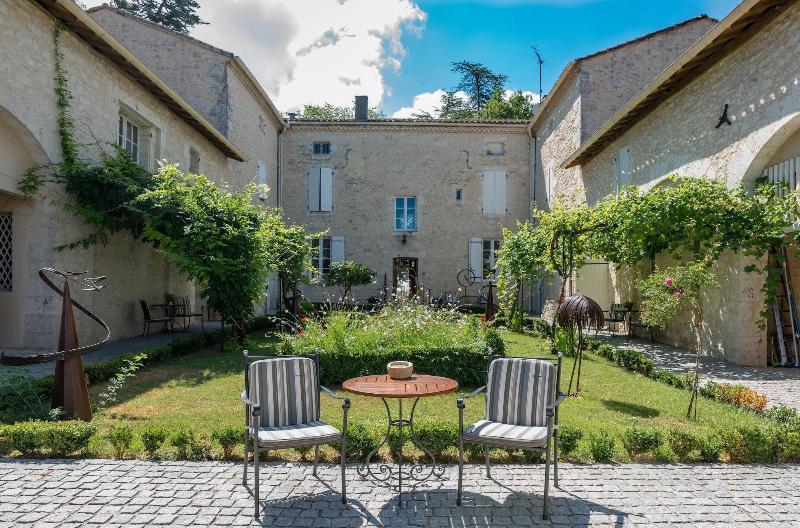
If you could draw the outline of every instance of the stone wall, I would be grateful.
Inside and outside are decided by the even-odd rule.
[[[433,296],[459,289],[456,278],[458,272],[468,267],[469,238],[500,239],[503,227],[513,228],[517,221],[527,219],[529,204],[529,140],[525,125],[443,126],[427,123],[314,125],[294,122],[286,133],[283,151],[283,200],[285,212],[290,221],[305,226],[309,233],[327,231],[327,236],[344,236],[344,259],[361,262],[377,272],[377,284],[359,289],[355,294],[359,299],[378,294],[386,275],[388,286],[392,287],[392,263],[395,256],[418,258],[421,287],[430,289]],[[504,167],[507,171],[507,212],[505,216],[490,217],[482,214],[482,172],[485,167]],[[333,212],[309,212],[307,205],[307,171],[314,166],[328,166],[334,169]],[[394,231],[394,199],[398,196],[417,196],[418,231],[407,235],[407,243],[402,245],[402,234]],[[330,157],[313,156],[312,147],[314,141],[330,141]],[[486,155],[486,142],[505,142],[505,154],[501,156]],[[328,292],[318,287],[306,287],[307,293],[313,299],[324,300]],[[462,203],[456,202],[456,189],[462,189]],[[476,295],[475,286],[467,294]]]
[[[668,99],[583,167],[583,183],[589,203],[593,203],[615,189],[614,154],[624,146],[630,147],[632,183],[645,188],[656,185],[670,174],[713,178],[733,185],[741,183],[750,186],[785,143],[800,127],[800,67],[795,59],[800,40],[800,6],[794,5],[754,36],[676,94]],[[742,272],[747,259],[737,254],[724,256],[717,267],[722,287],[704,302],[704,310],[709,313],[704,330],[706,349],[740,364],[764,365],[766,361],[766,337],[756,324],[764,301],[760,293],[763,277]],[[732,125],[715,129],[723,104],[729,104]],[[686,346],[686,337],[672,329],[665,337]]]
[[[15,257],[24,256],[26,264],[21,276],[15,275],[15,293],[20,293],[21,339],[15,346],[52,348],[57,340],[57,317],[61,302],[35,275],[40,267],[48,266],[109,276],[109,287],[100,293],[73,292],[80,302],[84,302],[110,324],[114,339],[140,333],[142,321],[138,298],[162,303],[165,293],[192,294],[194,290],[175,270],[150,248],[123,235],[114,236],[107,246],[57,252],[54,247],[86,236],[90,231],[80,219],[65,211],[61,206],[67,198],[60,185],[49,184],[31,200],[18,196],[16,185],[21,173],[9,176],[1,191],[7,193],[0,207],[14,213],[15,235],[24,233],[27,243],[14,251]],[[60,39],[70,89],[73,95],[72,107],[78,143],[93,144],[99,141],[116,142],[120,108],[124,107],[151,123],[156,133],[151,140],[154,158],[185,164],[190,144],[199,149],[202,157],[219,167],[218,179],[227,175],[227,159],[220,151],[105,58],[72,33],[64,31]],[[57,130],[57,110],[54,92],[53,17],[28,0],[8,0],[0,4],[0,46],[5,51],[0,67],[0,125],[10,127],[27,149],[18,156],[43,164],[60,161],[61,155]],[[85,343],[99,336],[95,327],[79,315],[79,332]],[[86,147],[80,153],[86,157],[97,156],[97,149]]]

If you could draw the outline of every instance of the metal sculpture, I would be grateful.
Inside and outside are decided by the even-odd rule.
[[[582,360],[582,353],[584,348],[583,327],[589,328],[593,326],[597,329],[601,328],[604,321],[603,309],[593,299],[581,294],[568,297],[560,306],[556,316],[558,325],[570,332],[571,343],[575,356],[567,394],[576,396],[580,391],[580,379]],[[577,366],[577,372],[576,389],[575,394],[571,393],[572,383],[576,373]],[[577,333],[577,343],[574,342],[574,337]]]
[[[33,355],[29,356],[2,354],[0,358],[0,365],[19,366],[55,362],[55,376],[52,397],[52,408],[63,408],[65,416],[77,418],[87,421],[91,420],[92,414],[82,356],[99,349],[109,341],[111,336],[109,327],[104,321],[72,298],[69,286],[70,282],[81,285],[83,291],[98,291],[106,287],[106,277],[80,277],[88,272],[64,272],[51,268],[41,268],[38,273],[41,280],[63,298],[62,304],[58,345],[58,352]],[[81,347],[78,339],[73,306],[104,328],[107,334],[102,341]],[[64,278],[64,285],[62,290],[46,275],[51,274]]]

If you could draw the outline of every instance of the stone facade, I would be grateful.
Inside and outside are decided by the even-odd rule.
[[[717,21],[701,16],[591,55],[577,59],[568,65],[532,122],[531,128],[537,145],[534,169],[534,179],[536,203],[539,208],[548,208],[551,200],[557,196],[574,197],[582,187],[580,167],[562,168],[562,163],[585,141],[626,103],[709,30]]]
[[[583,166],[583,185],[590,205],[616,189],[614,157],[623,146],[629,148],[631,182],[643,188],[657,185],[670,174],[714,178],[730,185],[743,184],[750,188],[768,165],[800,156],[800,142],[796,139],[800,124],[800,92],[797,81],[800,71],[795,57],[800,41],[800,6],[795,3],[757,33],[678,92],[667,99]],[[737,254],[728,254],[716,265],[722,287],[703,300],[703,309],[707,315],[703,331],[705,349],[740,364],[763,365],[767,363],[766,335],[757,325],[764,300],[760,292],[764,277],[742,271],[748,260]],[[661,338],[677,344],[688,345],[687,321],[675,322]],[[716,127],[723,104],[729,104],[732,126]]]
[[[82,238],[91,232],[82,220],[60,207],[67,199],[61,185],[48,184],[32,199],[23,198],[16,188],[23,171],[32,166],[44,166],[61,161],[54,87],[53,34],[56,20],[36,3],[25,0],[6,0],[0,4],[0,45],[5,53],[0,65],[0,151],[0,212],[11,213],[13,220],[13,288],[0,293],[0,347],[51,348],[57,343],[57,323],[60,301],[36,276],[38,268],[48,266],[68,270],[78,270],[109,277],[109,286],[100,293],[73,292],[75,297],[106,320],[117,338],[141,332],[142,317],[138,298],[162,303],[165,293],[193,295],[193,288],[174,268],[147,246],[124,235],[115,236],[106,246],[57,252],[54,247]],[[227,177],[228,158],[200,130],[190,126],[118,67],[71,31],[62,31],[60,46],[71,92],[77,140],[79,144],[95,144],[99,141],[117,142],[119,115],[124,114],[142,125],[142,162],[153,168],[157,159],[184,163],[191,145],[220,170],[211,177],[222,179]],[[95,325],[78,316],[79,332],[85,343],[100,336]],[[82,147],[81,155],[90,158],[97,155],[97,148]]]
[[[358,299],[379,295],[385,278],[389,288],[393,287],[393,261],[400,257],[417,259],[420,293],[436,297],[446,292],[458,292],[457,273],[469,266],[469,239],[500,240],[503,227],[510,228],[528,215],[530,188],[528,182],[530,143],[524,122],[486,124],[387,121],[382,123],[290,122],[283,149],[284,210],[289,221],[305,226],[309,233],[326,232],[325,236],[343,237],[343,258],[365,264],[377,272],[376,284],[355,291]],[[482,213],[483,188],[482,179],[485,169],[501,168],[507,172],[506,214],[491,216]],[[330,167],[333,171],[333,210],[329,212],[311,212],[308,207],[309,171],[319,167]],[[396,197],[416,197],[417,230],[406,232],[394,230]],[[304,288],[312,300],[323,300],[336,294],[314,286]],[[313,155],[314,142],[330,142],[330,155]],[[487,143],[503,143],[504,155],[487,155]],[[476,286],[461,294],[477,295]],[[459,188],[462,199],[456,200]]]

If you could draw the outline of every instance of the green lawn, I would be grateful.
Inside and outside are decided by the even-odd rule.
[[[116,424],[127,423],[137,432],[149,425],[158,424],[172,431],[187,428],[207,437],[215,427],[243,425],[244,409],[238,397],[243,387],[243,370],[241,354],[231,351],[222,353],[215,349],[186,356],[142,371],[123,388],[118,404],[96,415],[95,420],[103,431]],[[763,419],[751,413],[702,398],[697,422],[684,420],[689,393],[620,369],[602,358],[589,354],[584,358],[580,397],[568,398],[562,406],[561,423],[578,426],[585,434],[573,459],[589,460],[586,436],[606,429],[619,438],[626,427],[634,423],[666,429],[680,424],[698,433],[706,434],[711,430],[736,424],[757,423]],[[417,408],[417,419],[457,424],[456,394],[422,399]],[[368,424],[376,430],[385,426],[385,410],[380,399],[351,395],[350,419]],[[503,332],[508,355],[533,356],[546,354],[546,341],[532,336]],[[322,419],[335,424],[341,422],[340,402],[322,396]],[[251,353],[259,355],[273,350],[277,340],[274,336],[254,337]],[[468,401],[465,420],[473,421],[481,417],[483,410],[483,396]],[[97,455],[110,456],[110,447],[99,438],[92,447]],[[566,390],[572,363],[572,358],[564,358],[562,390]],[[299,455],[292,451],[274,453],[270,456],[295,460]],[[628,458],[618,440],[615,458],[624,462]],[[331,460],[336,456],[333,449],[325,449],[322,457]],[[90,389],[94,400],[103,387],[95,386]],[[498,460],[512,455],[497,451]],[[473,387],[463,387],[459,394],[467,393]]]

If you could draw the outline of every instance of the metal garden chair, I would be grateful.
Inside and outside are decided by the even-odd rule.
[[[315,447],[313,474],[317,475],[320,445],[339,443],[341,459],[341,499],[343,504],[347,503],[345,477],[347,423],[350,399],[337,396],[319,382],[319,354],[312,357],[286,356],[275,357],[251,356],[244,350],[245,388],[240,397],[246,406],[245,419],[244,464],[243,484],[247,485],[247,474],[249,443],[253,441],[254,463],[254,494],[255,504],[254,517],[259,518],[259,455],[261,450]],[[343,419],[343,432],[320,420],[320,392],[342,401]]]
[[[537,358],[489,357],[487,385],[457,400],[459,415],[459,461],[457,505],[461,505],[464,458],[464,442],[484,445],[487,478],[491,478],[489,459],[489,446],[545,452],[545,473],[543,519],[549,519],[548,502],[551,443],[553,452],[554,484],[558,488],[558,414],[559,406],[565,397],[560,388],[562,358],[560,353],[556,358]],[[485,418],[464,429],[465,400],[473,397],[486,391]]]

